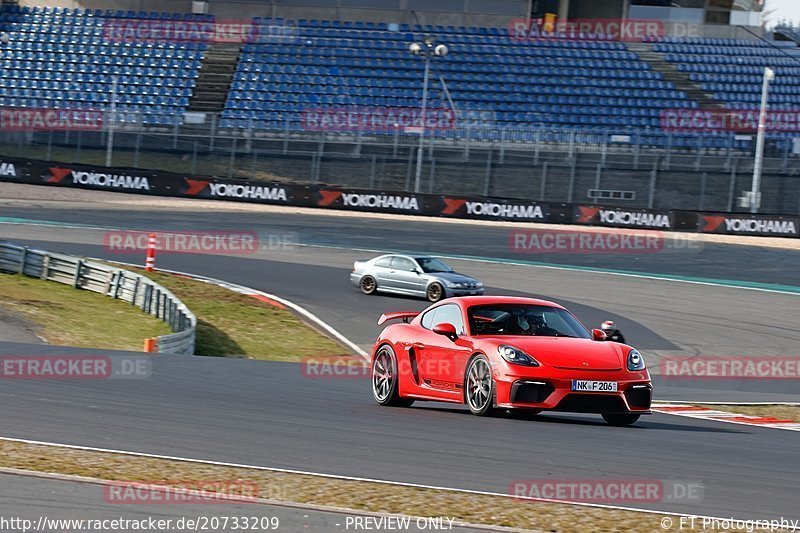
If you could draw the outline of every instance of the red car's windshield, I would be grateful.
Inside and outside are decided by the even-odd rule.
[[[567,311],[556,307],[524,304],[490,304],[470,307],[468,311],[470,326],[473,335],[512,336],[526,335],[533,336],[549,336],[587,338],[591,338],[589,333],[574,316]]]

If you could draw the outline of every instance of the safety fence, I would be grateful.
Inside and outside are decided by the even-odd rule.
[[[419,134],[373,135],[352,133],[277,131],[253,132],[179,128],[174,133],[119,129],[112,145],[106,132],[0,132],[0,162],[15,159],[31,159],[93,165],[104,161],[111,167],[236,179],[335,185],[350,188],[441,193],[456,191],[466,194],[553,202],[581,202],[610,199],[629,208],[670,208],[681,206],[702,210],[735,212],[740,206],[739,199],[752,187],[755,159],[753,141],[728,138],[711,148],[679,135],[664,135],[662,145],[648,148],[643,142],[657,134],[620,134],[555,130],[528,132],[504,130],[494,137],[482,140],[468,136],[461,140],[430,132],[425,138],[421,163],[419,159]],[[768,142],[762,167],[760,213],[800,214],[800,138],[796,150],[777,150]],[[708,142],[721,140],[709,135]],[[0,175],[8,172],[0,164]]]
[[[146,277],[129,271],[73,256],[41,250],[5,241],[0,241],[0,271],[16,273],[72,286],[73,288],[87,290],[127,302],[165,322],[174,333],[156,337],[152,352],[190,355],[194,353],[197,320],[194,314],[169,290]]]
[[[0,164],[0,181],[142,194],[146,195],[244,202],[301,207],[311,207],[360,212],[375,212],[466,219],[515,221],[533,223],[568,224],[738,235],[800,237],[800,216],[785,212],[779,214],[741,213],[703,208],[695,210],[654,207],[641,207],[626,205],[623,195],[596,196],[585,202],[562,202],[511,198],[492,194],[492,190],[480,192],[465,191],[463,185],[447,189],[453,191],[444,194],[403,192],[371,183],[365,187],[346,187],[334,185],[217,178],[140,169],[116,168],[5,158]],[[709,194],[703,191],[719,185],[709,177],[701,183],[700,199]],[[688,206],[686,200],[676,195],[671,205]],[[732,196],[735,192],[731,186],[728,191]]]

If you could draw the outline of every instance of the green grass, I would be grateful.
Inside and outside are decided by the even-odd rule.
[[[298,318],[285,308],[230,291],[224,288],[179,276],[160,273],[147,273],[140,269],[132,269],[144,274],[169,289],[193,311],[198,319],[196,349],[197,355],[239,357],[268,360],[297,361],[307,357],[319,358],[352,355],[348,349]],[[166,324],[130,305],[98,294],[43,280],[13,274],[0,274],[0,298],[6,310],[34,324],[35,332],[51,344],[142,351],[144,339],[170,333]]]
[[[330,356],[351,355],[349,350],[299,319],[288,310],[217,286],[179,276],[160,273],[147,273],[140,269],[132,268],[172,291],[198,318],[196,354],[211,356],[230,356],[283,361],[296,361],[312,356],[316,358]]]
[[[136,351],[143,351],[143,339],[171,333],[166,324],[127,303],[85,290],[76,290],[69,286],[20,275],[0,274],[0,300],[6,312],[20,316],[26,321],[34,324],[34,331],[50,344]]]

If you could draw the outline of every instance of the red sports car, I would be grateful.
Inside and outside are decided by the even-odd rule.
[[[445,299],[422,312],[386,313],[379,318],[379,325],[396,318],[404,321],[385,328],[374,345],[371,369],[373,396],[380,405],[409,406],[416,400],[465,403],[474,415],[487,415],[497,410],[522,409],[538,412],[546,410],[601,414],[609,424],[623,426],[635,423],[642,414],[650,414],[652,386],[642,355],[632,347],[614,342],[601,342],[606,335],[600,330],[589,331],[565,308],[553,302],[517,297],[474,296]]]

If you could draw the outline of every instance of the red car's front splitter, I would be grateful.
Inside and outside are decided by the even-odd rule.
[[[496,394],[498,407],[540,410],[553,410],[586,413],[632,413],[649,414],[652,398],[652,386],[647,372],[640,373],[630,372],[625,374],[614,372],[599,376],[595,373],[578,372],[585,375],[572,375],[568,377],[542,377],[503,375],[495,375],[497,389]],[[572,379],[607,381],[617,381],[617,392],[572,392]]]

